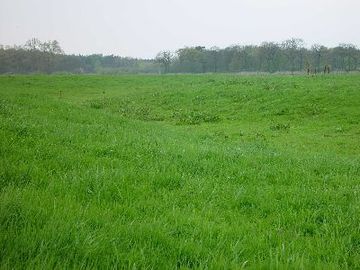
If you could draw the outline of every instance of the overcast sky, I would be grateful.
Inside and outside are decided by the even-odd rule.
[[[0,45],[24,44],[26,40],[35,37],[41,40],[58,40],[66,53],[85,54],[99,53],[138,57],[153,58],[159,50],[175,50],[184,46],[202,45],[208,47],[215,46],[224,47],[235,44],[258,44],[263,41],[280,41],[292,37],[303,38],[309,46],[314,43],[320,43],[329,46],[335,46],[340,43],[352,43],[360,46],[360,0],[0,0]]]

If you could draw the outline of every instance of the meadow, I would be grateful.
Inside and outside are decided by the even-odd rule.
[[[113,76],[87,75],[62,75],[0,76],[0,269],[89,269],[189,269],[360,269],[360,74],[304,76],[276,75],[274,76],[209,75],[135,75]]]

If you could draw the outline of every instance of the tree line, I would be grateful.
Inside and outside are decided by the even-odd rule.
[[[95,54],[86,56],[80,55],[71,55],[65,54],[58,41],[47,41],[43,42],[35,38],[27,41],[23,46],[6,46],[0,45],[0,74],[13,73],[27,74],[34,73],[55,73],[59,72],[72,73],[156,73],[159,69],[159,65],[153,60],[139,59],[109,55]]]
[[[58,72],[79,73],[174,73],[187,73],[266,72],[270,73],[281,72],[304,72],[309,74],[324,73],[335,71],[359,71],[360,53],[358,47],[352,44],[340,44],[336,47],[330,48],[316,43],[308,49],[302,39],[292,38],[279,43],[273,42],[264,42],[259,45],[236,45],[223,48],[214,47],[208,48],[203,46],[185,47],[174,52],[168,51],[159,52],[154,59],[141,59],[109,55],[95,54],[86,56],[80,55],[66,55],[57,41],[50,41],[42,42],[37,39],[31,39],[21,46],[0,46],[0,74],[11,73],[54,73]]]

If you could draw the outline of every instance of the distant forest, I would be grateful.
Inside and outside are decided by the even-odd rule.
[[[352,44],[340,44],[336,47],[330,48],[316,44],[307,49],[302,39],[291,38],[280,43],[270,42],[264,42],[259,45],[236,45],[225,48],[212,47],[208,48],[201,46],[181,48],[175,52],[165,51],[159,52],[155,59],[140,59],[110,55],[95,54],[86,56],[65,54],[60,45],[57,41],[49,41],[43,42],[37,39],[31,39],[21,46],[6,46],[0,45],[0,74],[63,73],[86,73],[109,74],[136,73],[190,73],[265,72],[269,73],[284,72],[301,72],[311,74],[317,73],[360,71],[360,51],[358,47]]]

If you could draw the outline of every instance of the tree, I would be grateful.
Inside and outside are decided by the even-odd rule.
[[[342,43],[342,44],[339,45],[339,54],[342,60],[342,64],[346,71],[348,72],[352,70],[356,70],[357,69],[358,55],[357,49],[355,45]]]
[[[314,65],[317,69],[319,72],[321,68],[321,64],[324,56],[327,50],[327,48],[326,47],[319,44],[315,44],[311,47],[311,51],[313,59]]]
[[[276,59],[277,58],[279,49],[280,49],[278,44],[273,42],[264,42],[260,45],[259,49],[260,57],[261,57],[263,61],[261,61],[264,66],[265,64],[265,69],[266,71],[271,73],[275,72],[278,68],[277,66]]]
[[[207,61],[210,66],[210,69],[214,72],[216,73],[218,70],[218,63],[220,48],[219,48],[215,46],[213,48],[212,46],[208,52],[208,61]]]
[[[39,39],[35,38],[34,38],[27,40],[24,46],[25,49],[31,51],[42,51],[42,43]]]
[[[243,49],[239,46],[235,45],[227,48],[224,50],[223,61],[225,62],[226,70],[232,72],[237,72],[241,71],[243,63],[242,50]]]
[[[304,46],[304,42],[302,39],[296,38],[290,38],[292,39],[285,40],[282,44],[282,48],[289,62],[290,71],[293,73],[295,70],[296,62],[297,58],[301,60],[302,61],[303,54],[300,54],[301,50]],[[303,67],[299,68],[302,69],[302,68]]]
[[[48,41],[41,44],[41,51],[46,52],[52,54],[64,54],[64,53],[58,41],[54,40],[52,41]]]
[[[205,72],[206,70],[206,64],[205,47],[199,46],[195,47],[187,47],[180,49],[176,52],[177,56],[178,64],[179,68],[184,72],[197,73]]]
[[[172,60],[172,53],[169,51],[162,51],[158,53],[155,59],[156,61],[156,62],[160,63],[163,67],[164,73],[168,73],[169,71]]]

